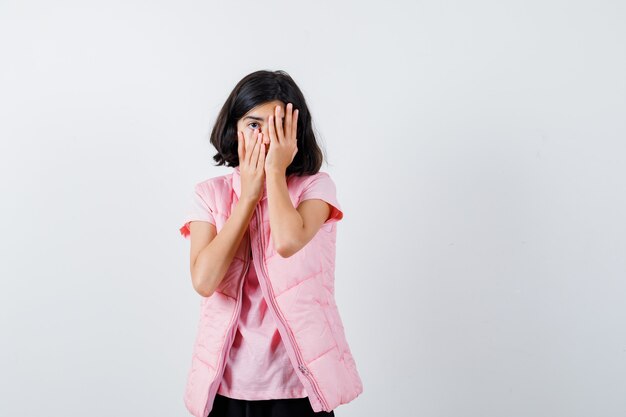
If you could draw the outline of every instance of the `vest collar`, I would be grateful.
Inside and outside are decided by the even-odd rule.
[[[232,180],[232,184],[234,191],[237,196],[238,200],[241,196],[241,179],[240,166],[236,166],[233,171]],[[264,188],[263,195],[261,199],[262,200],[266,199],[267,197],[267,192],[266,181],[264,184]]]

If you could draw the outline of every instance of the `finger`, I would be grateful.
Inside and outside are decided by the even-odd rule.
[[[258,136],[260,132],[256,129],[255,129],[251,137],[247,139],[246,152],[246,162],[249,164],[253,155],[253,150],[255,142],[256,143]]]
[[[265,154],[265,136],[261,132],[260,137],[258,143],[258,151],[257,168],[258,170],[261,157]]]
[[[261,137],[262,136],[258,135],[255,141],[251,154],[251,158],[250,163],[252,167],[256,168],[258,161],[259,155],[258,150],[260,147],[261,141]]]
[[[261,144],[259,154],[259,158],[257,166],[261,171],[264,171],[265,161],[266,152],[265,151],[266,147],[264,142],[261,142]]]
[[[268,126],[266,125],[264,130],[262,131],[263,143],[268,144],[270,143],[270,139],[269,130]]]
[[[249,144],[250,138],[246,135],[242,133],[243,140],[244,144],[244,161],[247,165],[247,163],[249,159]]]
[[[299,111],[300,110],[296,109],[293,114],[291,130],[292,137],[297,141],[297,125],[299,113]]]
[[[275,127],[275,118],[273,115],[269,115],[271,116],[268,116],[268,128],[270,139],[270,143],[273,142],[278,142],[279,144],[279,141],[276,135],[277,135]]]
[[[245,156],[244,149],[244,143],[243,132],[239,131],[237,132],[238,146],[238,155],[240,163],[244,160],[244,154]]]
[[[277,139],[278,137],[278,142],[283,142],[284,138],[283,123],[283,118],[282,109],[279,104],[275,110],[276,129]]]
[[[292,134],[292,125],[293,107],[292,103],[288,103],[287,105],[285,119],[285,130],[284,134],[286,135],[288,140],[292,140],[294,137]]]

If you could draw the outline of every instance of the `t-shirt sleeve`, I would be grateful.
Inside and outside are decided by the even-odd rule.
[[[309,199],[320,199],[326,201],[331,207],[331,211],[329,217],[324,224],[328,224],[336,222],[343,218],[343,212],[336,195],[336,187],[334,182],[328,173],[319,171],[315,176],[313,180],[306,185],[299,202]]]
[[[190,235],[189,223],[192,221],[205,221],[215,225],[216,223],[213,214],[202,193],[199,185],[196,185],[190,199],[190,204],[187,209],[184,219],[184,223],[179,230],[182,236],[186,238]]]

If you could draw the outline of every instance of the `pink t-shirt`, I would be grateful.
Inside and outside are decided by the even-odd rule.
[[[235,337],[231,348],[221,384],[217,392],[222,395],[232,398],[250,400],[256,400],[290,398],[305,398],[307,394],[290,361],[275,323],[268,306],[263,296],[254,265],[251,262],[243,287],[241,313]]]

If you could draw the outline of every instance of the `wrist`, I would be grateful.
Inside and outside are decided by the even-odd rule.
[[[238,200],[237,205],[238,206],[248,211],[253,211],[258,203],[258,199],[242,195],[240,199]]]
[[[278,179],[282,179],[286,178],[286,169],[282,170],[274,168],[273,168],[266,170],[266,175],[267,179],[271,180]]]

